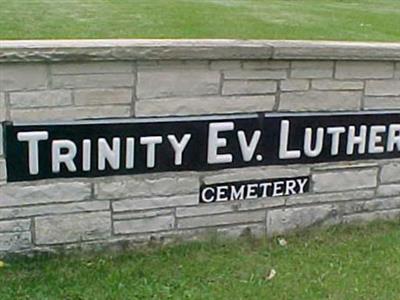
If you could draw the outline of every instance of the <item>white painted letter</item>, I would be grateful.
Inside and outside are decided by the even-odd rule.
[[[126,158],[125,165],[127,169],[131,169],[134,168],[134,155],[135,139],[131,137],[130,137],[126,139]]]
[[[384,146],[377,146],[377,143],[381,143],[382,141],[382,137],[377,134],[386,132],[386,126],[380,125],[375,125],[370,127],[370,131],[368,147],[368,152],[371,153],[383,153],[384,151]]]
[[[160,136],[151,136],[147,137],[141,137],[140,139],[140,143],[143,145],[147,145],[147,160],[146,164],[148,168],[153,168],[155,165],[155,145],[158,144],[162,143],[162,137]]]
[[[361,126],[360,127],[360,134],[359,136],[355,136],[355,126],[349,126],[347,145],[346,153],[349,155],[353,154],[355,144],[358,144],[358,154],[361,154],[365,153],[366,143],[367,126],[363,125]]]
[[[387,151],[389,152],[393,152],[394,150],[394,148],[395,144],[398,151],[400,150],[400,124],[393,124],[389,126],[388,138],[387,145]]]
[[[299,150],[288,150],[289,133],[289,129],[290,123],[288,120],[283,120],[281,123],[280,139],[279,154],[279,158],[282,159],[287,159],[300,158],[301,154]]]
[[[254,131],[254,132],[251,139],[249,144],[248,144],[246,139],[245,132],[241,130],[237,132],[239,143],[241,150],[243,158],[243,160],[247,162],[251,160],[253,156],[261,136],[261,131],[259,130]]]
[[[31,175],[35,175],[39,173],[39,151],[38,142],[42,140],[47,140],[48,138],[48,132],[46,131],[33,131],[31,132],[18,132],[17,137],[18,141],[24,141],[28,142],[28,148],[29,168],[29,172]]]
[[[314,149],[311,149],[312,139],[312,128],[305,128],[304,145],[304,153],[309,157],[315,157],[319,155],[321,153],[323,145],[324,133],[324,129],[320,127],[317,129],[317,133],[315,145]]]
[[[75,172],[77,169],[73,160],[76,156],[77,150],[75,143],[69,140],[56,140],[52,142],[52,170],[55,174],[60,172],[60,167],[61,163],[64,163],[70,172]],[[62,155],[62,149],[66,150],[68,151]]]
[[[345,127],[328,127],[327,129],[327,133],[332,135],[331,144],[331,155],[333,156],[338,155],[339,150],[339,146],[340,134],[344,133],[345,131]]]
[[[209,164],[228,163],[232,162],[233,158],[232,154],[218,154],[217,152],[219,147],[224,147],[228,144],[226,138],[219,138],[217,134],[221,131],[229,131],[234,129],[234,122],[222,122],[220,123],[210,123],[209,126],[208,149],[207,159]]]
[[[116,137],[112,139],[112,143],[113,145],[111,150],[110,146],[105,138],[99,138],[98,143],[98,169],[101,170],[105,170],[106,166],[105,165],[106,160],[107,160],[112,169],[117,170],[120,166],[120,138]]]
[[[168,135],[168,139],[173,148],[175,152],[175,165],[182,165],[182,160],[183,152],[185,149],[191,137],[191,134],[185,134],[182,138],[180,142],[178,142],[175,136],[176,135]]]
[[[83,146],[82,153],[82,170],[85,171],[90,171],[91,167],[91,140],[87,139],[84,139],[82,143],[82,148]]]

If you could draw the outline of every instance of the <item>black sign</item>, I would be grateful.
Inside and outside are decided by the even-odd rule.
[[[265,180],[258,180],[220,183],[209,185],[201,185],[200,190],[199,199],[201,203],[223,202],[230,201],[272,197],[296,195],[297,194],[302,194],[309,191],[309,183],[310,179],[307,175],[302,177],[286,178],[277,178]]]
[[[357,113],[353,114],[323,114],[267,115],[261,114],[212,117],[198,117],[121,120],[107,121],[88,121],[53,124],[20,124],[4,123],[5,141],[8,181],[19,181],[66,177],[89,177],[156,172],[194,170],[199,171],[270,165],[328,162],[367,159],[383,159],[400,157],[400,113]]]

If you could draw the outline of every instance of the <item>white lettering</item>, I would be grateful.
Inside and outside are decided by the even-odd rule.
[[[38,145],[39,141],[47,140],[48,138],[48,132],[46,131],[34,131],[30,132],[18,132],[17,137],[18,141],[28,142],[28,152],[29,168],[29,172],[31,175],[35,175],[39,173],[39,149]]]
[[[52,142],[52,170],[55,174],[60,172],[60,167],[61,163],[64,163],[70,172],[75,172],[77,169],[75,164],[73,160],[76,156],[77,150],[75,143],[69,140],[56,140]],[[62,153],[64,149],[67,153]]]
[[[182,138],[180,142],[179,143],[174,135],[168,135],[168,139],[174,150],[175,154],[175,165],[182,165],[182,160],[183,152],[185,149],[191,137],[191,134],[185,134]]]
[[[243,160],[247,162],[250,161],[253,157],[260,138],[261,136],[261,131],[259,130],[254,131],[254,132],[251,139],[249,144],[248,144],[246,139],[245,132],[241,130],[237,133],[241,151],[243,158]]]
[[[98,169],[101,170],[105,170],[106,166],[106,161],[108,162],[112,169],[117,170],[120,166],[120,138],[116,137],[112,139],[112,143],[113,145],[111,149],[109,145],[105,138],[99,138],[98,143]]]
[[[151,136],[147,137],[141,137],[140,139],[140,143],[143,145],[147,145],[147,159],[146,164],[148,168],[153,168],[155,165],[155,145],[158,144],[162,143],[162,137],[160,136]]]
[[[300,158],[301,154],[299,150],[288,150],[289,136],[289,132],[290,122],[287,120],[283,120],[281,123],[280,139],[279,152],[279,158],[282,159],[289,159]]]
[[[224,131],[229,131],[234,129],[234,122],[221,122],[219,123],[210,123],[209,126],[208,147],[207,160],[209,164],[229,163],[233,161],[233,157],[232,154],[218,154],[218,148],[226,147],[227,143],[226,138],[219,138],[217,133]]]

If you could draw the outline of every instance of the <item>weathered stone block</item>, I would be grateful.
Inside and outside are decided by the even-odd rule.
[[[176,210],[176,217],[189,217],[196,216],[217,214],[255,210],[281,206],[285,205],[285,197],[274,197],[272,198],[262,198],[250,200],[240,200],[209,204],[201,204],[194,207],[178,207]]]
[[[47,87],[47,68],[44,64],[28,63],[22,64],[0,64],[0,91],[30,90],[35,89],[43,89]]]
[[[375,197],[375,189],[365,189],[363,190],[349,191],[345,191],[328,193],[324,193],[324,195],[318,194],[310,194],[294,195],[286,198],[286,206],[305,204],[332,202],[346,201],[355,200],[366,200],[371,199]]]
[[[31,220],[29,219],[17,219],[19,220],[14,220],[0,221],[0,232],[14,232],[29,231],[31,226]],[[0,246],[1,248],[1,244]]]
[[[285,92],[280,95],[279,111],[333,111],[356,110],[360,109],[362,96],[361,92],[337,91],[310,91],[306,92]]]
[[[400,196],[400,184],[386,184],[382,185],[379,185],[377,191],[377,196],[387,197],[396,196]]]
[[[116,201],[115,200],[112,204],[113,211],[116,212],[136,210],[141,210],[159,208],[182,206],[194,205],[198,204],[199,200],[199,196],[197,194],[188,195],[167,197],[149,198],[128,199]]]
[[[26,205],[33,204],[57,202],[64,202],[85,200],[90,198],[91,192],[91,188],[90,183],[74,182],[66,182],[64,183],[58,183],[34,185],[26,185],[22,186],[17,184],[10,184],[0,188],[0,207]]]
[[[270,210],[267,214],[267,234],[271,236],[284,233],[293,230],[306,228],[312,226],[328,224],[334,224],[339,222],[335,205],[329,205],[324,205],[304,207]]]
[[[313,188],[314,192],[327,192],[353,190],[377,187],[377,176],[378,168],[369,168],[367,169],[349,169],[335,170],[323,172],[317,172],[312,175],[312,179],[314,183]]]
[[[110,210],[110,205],[109,201],[102,200],[100,201],[89,201],[68,203],[50,204],[43,205],[25,206],[20,206],[8,208],[4,208],[0,209],[0,219],[7,219],[27,217],[36,216],[53,215],[84,212],[101,211]]]
[[[6,121],[6,107],[5,98],[5,94],[0,92],[0,122],[4,121],[5,119]],[[0,151],[0,156],[1,154],[1,149]]]
[[[161,216],[169,215],[173,215],[174,213],[174,208],[166,208],[162,209],[159,208],[151,210],[133,211],[114,212],[112,216],[113,221],[124,220],[140,219],[147,218]]]
[[[32,245],[31,233],[29,232],[11,232],[9,233],[0,233],[0,252],[11,253],[30,248],[34,245]]]
[[[0,182],[3,181],[5,181],[7,177],[6,164],[5,160],[0,158]],[[0,200],[0,206],[1,204],[1,198]],[[0,190],[0,194],[1,196],[1,192]]]
[[[307,176],[310,172],[310,168],[306,166],[294,165],[296,166],[277,166],[255,167],[222,170],[217,173],[213,173],[209,175],[204,176],[202,180],[204,184],[214,184],[223,182],[227,182],[253,180],[258,180],[273,178],[288,177]]]
[[[370,222],[376,220],[391,220],[398,219],[400,216],[400,209],[393,209],[391,210],[386,210],[370,212],[366,212],[354,214],[343,216],[342,222],[345,223],[359,223]]]
[[[383,183],[387,183],[398,182],[400,181],[400,162],[391,162],[387,164],[386,164],[381,167],[380,177],[380,181]]]
[[[198,178],[193,176],[183,177],[166,177],[155,179],[140,177],[129,179],[121,179],[116,181],[95,183],[95,196],[99,199],[115,199],[133,197],[135,197],[169,196],[183,194],[192,194],[198,192],[199,184]]]
[[[264,79],[283,79],[287,78],[287,72],[284,70],[234,70],[230,71],[227,71],[223,72],[224,76],[224,79],[237,79],[250,80],[255,79],[253,80]]]
[[[283,91],[304,91],[309,89],[310,82],[306,79],[288,79],[286,80],[282,80],[280,83],[280,90]]]
[[[394,70],[394,62],[362,61],[338,61],[336,65],[336,72],[335,77],[341,79],[357,79],[392,78]]]
[[[285,69],[289,68],[289,61],[271,60],[252,60],[250,61],[244,61],[243,64],[243,69],[252,69],[256,70],[265,69]]]
[[[101,74],[108,73],[106,74],[115,73],[131,73],[133,70],[133,66],[131,62],[124,61],[118,62],[108,62],[102,61],[104,62],[90,62],[68,63],[56,63],[51,65],[51,73],[59,75],[60,74],[67,74],[71,75],[76,74]]]
[[[238,60],[217,60],[215,61],[211,61],[210,66],[211,70],[231,70],[240,69],[241,67],[241,62]]]
[[[64,90],[49,90],[45,91],[21,92],[10,93],[10,106],[14,108],[27,108],[40,107],[65,106],[72,105],[72,96],[70,91]]]
[[[74,75],[54,75],[52,78],[52,88],[96,88],[119,87],[132,87],[134,83],[134,75],[126,73],[116,73],[114,74],[96,74]]]
[[[265,222],[265,210],[259,210],[255,211],[242,212],[223,214],[202,216],[196,217],[182,218],[178,218],[178,222],[177,225],[179,229],[190,228],[203,227],[223,225],[234,224],[246,223],[250,223]]]
[[[223,82],[222,93],[224,95],[250,95],[265,94],[272,93],[276,92],[277,88],[277,82],[273,81],[263,80],[230,80]]]
[[[324,79],[316,79],[311,82],[312,89],[319,90],[362,90],[364,87],[364,83],[361,81],[346,81],[342,80]]]
[[[371,97],[364,97],[364,109],[369,110],[391,109],[399,109],[400,107],[400,97],[388,96],[390,97],[373,97],[369,96]]]
[[[218,97],[182,98],[151,99],[143,101],[137,101],[135,104],[135,116],[151,116],[194,115],[226,113],[235,113],[272,111],[275,104],[275,96],[271,95],[264,95],[260,96],[240,96]]]
[[[186,96],[212,95],[218,93],[219,87],[220,76],[219,72],[199,69],[177,69],[165,67],[163,70],[155,69],[151,69],[139,70],[138,74],[137,91],[137,95],[138,99],[167,97]]]
[[[128,104],[132,102],[132,89],[126,89],[121,88],[117,89],[92,89],[74,90],[74,100],[75,104],[80,106],[87,105],[122,104]]]
[[[329,78],[333,77],[333,67],[334,65],[332,61],[293,61],[291,67],[290,77],[295,78]]]
[[[366,95],[377,96],[400,96],[400,80],[367,80],[366,83],[365,93]]]
[[[388,198],[376,199],[368,201],[366,201],[364,205],[365,209],[365,210],[370,211],[383,210],[396,209],[400,208],[400,197],[395,197],[393,198]]]
[[[48,216],[35,218],[35,236],[36,238],[35,243],[39,245],[48,244],[53,244],[79,242],[107,238],[111,236],[111,216],[110,212],[94,212],[90,213],[85,213],[66,215]]]
[[[131,114],[131,109],[130,105],[106,105],[102,106],[76,107],[52,108],[23,109],[11,109],[11,120],[19,122],[44,121],[59,121],[70,120],[91,119],[104,118],[125,117],[129,117]]]
[[[137,233],[152,232],[165,231],[170,230],[174,228],[175,220],[171,214],[166,216],[160,216],[148,218],[118,221],[114,221],[114,234],[132,234]]]

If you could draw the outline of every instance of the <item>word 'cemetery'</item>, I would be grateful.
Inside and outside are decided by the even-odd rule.
[[[262,165],[305,163],[376,158],[399,157],[400,144],[400,113],[384,114],[357,114],[277,116],[240,116],[215,119],[201,118],[163,119],[105,122],[92,122],[46,125],[17,125],[5,123],[5,139],[7,152],[8,180],[15,181],[60,177],[86,177],[166,171],[195,170],[199,171]]]

